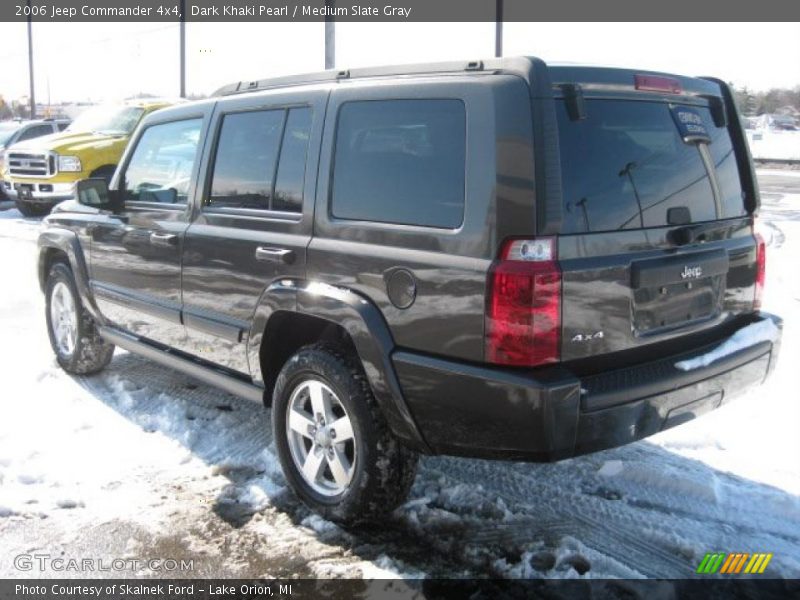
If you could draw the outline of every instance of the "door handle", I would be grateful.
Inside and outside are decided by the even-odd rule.
[[[177,244],[178,236],[175,234],[153,232],[150,235],[150,243],[153,245],[165,247],[172,247]]]
[[[294,262],[295,256],[294,251],[287,249],[260,246],[256,248],[255,254],[255,258],[260,261],[279,262],[290,264]]]

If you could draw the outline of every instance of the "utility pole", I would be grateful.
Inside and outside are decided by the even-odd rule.
[[[496,27],[495,50],[495,57],[503,57],[503,0],[496,0]]]
[[[325,0],[326,13],[325,16],[325,69],[331,69],[335,68],[335,22],[333,14],[336,4],[335,0]]]
[[[186,21],[185,16],[185,0],[180,0],[180,21],[179,25],[180,31],[180,98],[186,98],[186,62],[185,47],[186,45],[185,30]]]
[[[29,70],[29,84],[30,88],[29,92],[30,108],[30,119],[36,119],[36,109],[34,83],[33,47],[32,38],[32,19],[31,0],[27,0],[27,6],[29,10],[28,23],[28,48]]]

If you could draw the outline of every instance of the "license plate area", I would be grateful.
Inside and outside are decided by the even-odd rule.
[[[633,293],[632,322],[635,335],[649,335],[713,318],[720,314],[723,304],[729,263],[727,252],[723,249],[651,259],[634,262],[631,268],[631,285]]]
[[[32,198],[33,188],[33,184],[15,184],[14,188],[15,187],[18,197],[23,200],[27,200]]]

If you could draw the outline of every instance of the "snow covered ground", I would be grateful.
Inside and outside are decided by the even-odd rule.
[[[769,245],[766,308],[786,318],[781,361],[768,385],[709,415],[636,444],[554,464],[542,465],[434,457],[423,459],[411,497],[383,526],[346,531],[309,513],[286,489],[269,437],[269,412],[119,350],[103,375],[72,378],[57,368],[44,330],[43,301],[35,277],[37,220],[22,219],[15,209],[0,204],[0,382],[0,577],[40,576],[367,577],[477,576],[582,578],[690,576],[706,552],[773,552],[768,572],[782,577],[800,577],[800,401],[797,394],[800,329],[800,175],[779,171],[760,172],[763,196],[762,221]],[[47,568],[20,572],[13,559],[20,554],[123,562],[123,572],[84,573]],[[192,560],[192,569],[178,574],[149,559]]]

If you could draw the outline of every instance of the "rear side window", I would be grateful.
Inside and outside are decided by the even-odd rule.
[[[727,130],[715,126],[707,108],[694,107],[704,123],[711,141],[686,143],[681,137],[668,104],[638,101],[587,100],[587,119],[573,121],[569,119],[564,101],[557,101],[564,203],[562,234],[667,226],[670,208],[688,209],[692,223],[744,215],[745,211],[735,157]],[[704,150],[706,145],[710,158],[708,162],[717,181],[713,182],[703,157]],[[718,185],[719,198],[715,199],[713,183]],[[717,199],[720,212],[717,216]]]
[[[270,110],[228,114],[224,116],[217,146],[210,196],[207,204],[215,207],[269,209],[272,192],[272,185],[285,115],[285,110]]]
[[[339,113],[336,140],[331,211],[335,218],[444,228],[458,228],[463,221],[465,188],[466,116],[463,101],[448,99],[415,100],[359,101],[343,104]]]
[[[220,132],[212,178],[211,191],[207,204],[214,207],[220,207],[271,210],[300,213],[302,209],[304,178],[311,123],[311,111],[308,107],[226,114]]]

